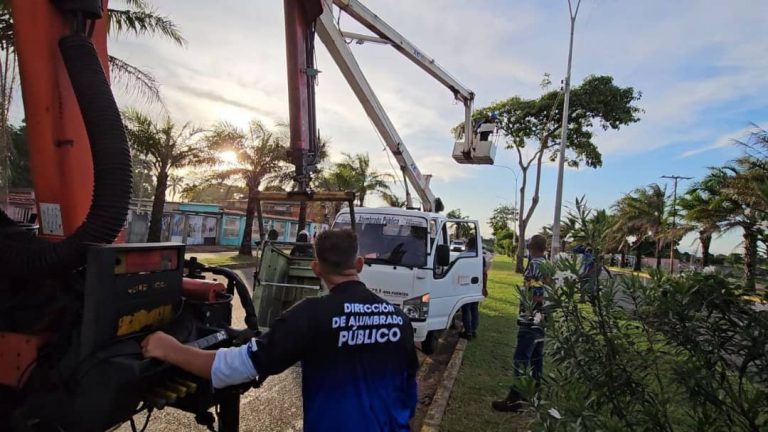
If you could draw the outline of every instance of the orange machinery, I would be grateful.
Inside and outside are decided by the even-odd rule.
[[[29,234],[0,210],[0,431],[105,430],[129,419],[140,410],[149,412],[169,406],[194,413],[199,423],[224,431],[238,430],[239,395],[250,386],[214,391],[209,384],[168,365],[141,357],[140,342],[147,333],[159,327],[183,341],[204,348],[231,346],[257,333],[256,319],[245,284],[232,272],[185,261],[183,244],[115,245],[125,223],[131,195],[131,156],[118,108],[109,87],[105,19],[108,0],[11,0],[14,34],[19,63],[32,172],[41,223],[39,236]],[[322,0],[286,0],[286,13],[293,158],[299,183],[307,185],[313,162],[314,125],[311,60],[314,20],[322,10]],[[246,310],[246,331],[231,329],[231,303],[236,294]],[[197,282],[208,271],[227,279],[226,287],[213,283]],[[218,422],[208,410],[217,405]]]

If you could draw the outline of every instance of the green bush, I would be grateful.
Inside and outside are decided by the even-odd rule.
[[[576,264],[572,261],[562,260],[546,271],[558,277],[557,287],[548,289],[547,295],[551,310],[547,326],[546,350],[548,363],[541,393],[531,405],[535,417],[534,430],[562,431],[767,431],[768,425],[768,312],[745,298],[743,287],[716,274],[694,273],[672,277],[654,271],[646,282],[634,276],[598,283],[597,294],[587,296],[587,302],[581,304]],[[522,380],[520,390],[533,397],[534,387]]]

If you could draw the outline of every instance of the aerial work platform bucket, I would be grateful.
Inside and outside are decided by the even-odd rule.
[[[467,149],[467,143],[463,140],[456,141],[453,150],[453,157],[455,161],[461,164],[493,164],[495,159],[496,151],[495,135],[496,127],[496,123],[484,123],[478,127],[474,135],[469,149]]]

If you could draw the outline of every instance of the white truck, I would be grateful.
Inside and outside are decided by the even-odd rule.
[[[451,325],[454,316],[464,304],[482,301],[482,252],[478,252],[480,235],[478,222],[464,219],[449,219],[441,214],[395,208],[355,208],[355,216],[360,254],[365,260],[365,265],[361,278],[368,288],[386,300],[400,307],[410,318],[414,329],[415,341],[421,342],[423,351],[428,354],[434,351],[440,333]],[[350,228],[350,213],[345,209],[337,216],[333,228]],[[467,249],[458,254],[450,254],[450,244],[457,240],[464,240]]]
[[[350,45],[353,41],[386,44],[395,49],[449,89],[464,106],[464,127],[453,147],[452,158],[460,164],[493,164],[495,156],[495,122],[472,123],[474,93],[458,82],[438,64],[357,0],[333,0],[325,3],[322,13],[315,23],[316,32],[399,166],[406,188],[406,209],[392,208],[354,208],[356,231],[359,235],[360,251],[366,262],[362,277],[367,286],[382,297],[401,307],[413,323],[416,339],[426,354],[434,350],[440,332],[449,327],[456,312],[465,304],[482,300],[482,245],[478,221],[453,220],[439,214],[445,207],[430,189],[430,175],[422,174],[354,57]],[[303,297],[326,294],[325,290],[309,269],[310,258],[293,257],[281,250],[280,245],[264,242],[260,266],[255,275],[254,303],[258,306],[260,325],[265,327],[283,310]],[[341,29],[331,4],[369,30],[372,34],[351,33]],[[337,215],[333,227],[340,228],[352,226],[348,208]],[[408,188],[409,183],[420,200],[420,209],[414,208],[413,199]],[[450,246],[455,241],[464,241],[464,250],[452,252]],[[318,73],[313,67],[305,73]]]

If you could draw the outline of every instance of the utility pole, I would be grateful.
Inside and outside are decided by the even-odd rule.
[[[672,179],[674,184],[673,189],[673,217],[672,226],[673,232],[676,227],[676,217],[677,209],[676,205],[677,195],[677,190],[678,180],[688,180],[693,178],[691,177],[687,177],[674,175],[670,176],[665,175],[661,177],[667,179]],[[670,274],[674,274],[674,258],[675,242],[673,238],[671,242],[670,261]]]
[[[554,218],[552,229],[552,235],[551,258],[555,259],[559,253],[560,237],[560,223],[562,202],[563,188],[564,167],[567,142],[567,130],[569,114],[569,108],[570,88],[572,59],[575,24],[581,1],[582,0],[578,0],[574,11],[571,0],[568,0],[570,23],[570,35],[569,50],[566,75],[564,83],[564,101],[562,122],[561,129],[561,142],[559,152],[558,173],[556,194]]]

